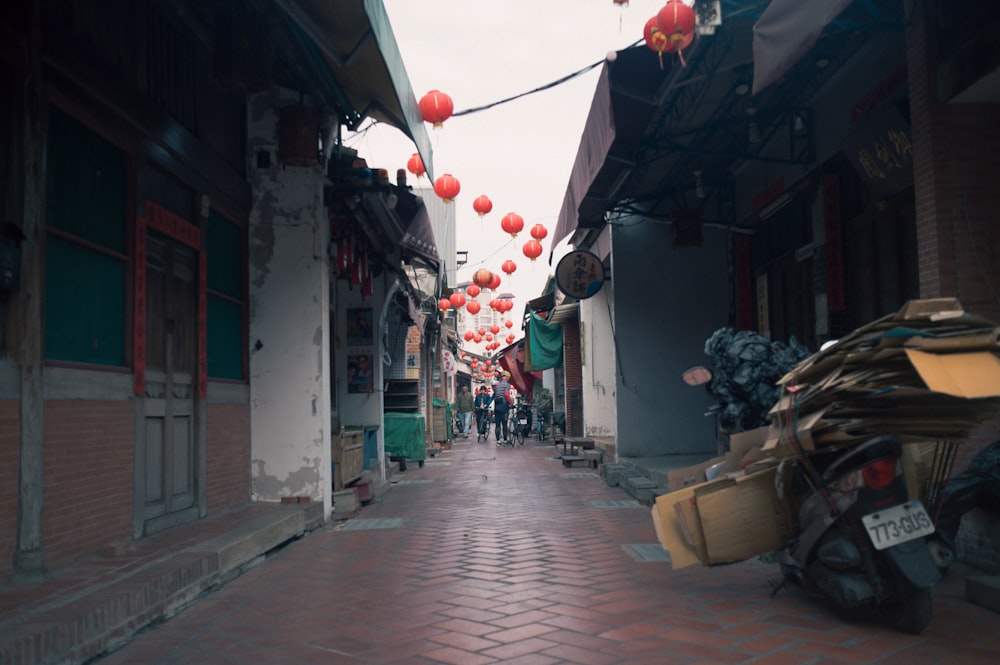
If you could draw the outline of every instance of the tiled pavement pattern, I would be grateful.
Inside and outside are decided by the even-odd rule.
[[[514,449],[460,442],[440,457],[451,464],[408,469],[401,481],[378,502],[363,509],[357,519],[323,526],[175,617],[100,660],[100,664],[359,664],[686,665],[753,663],[760,665],[830,665],[865,663],[893,665],[1000,663],[1000,616],[964,601],[964,577],[954,573],[934,590],[936,615],[922,636],[904,636],[878,624],[840,618],[791,588],[771,598],[769,582],[777,567],[754,560],[724,567],[671,570],[668,562],[646,558],[656,541],[648,509],[591,474],[573,478],[556,458],[555,448],[530,443]]]

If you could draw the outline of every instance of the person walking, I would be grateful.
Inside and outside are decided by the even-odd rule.
[[[491,397],[488,392],[486,386],[481,386],[474,400],[474,407],[476,412],[477,424],[477,443],[483,438],[488,438],[488,408],[491,402]]]
[[[508,419],[511,400],[510,389],[511,391],[511,385],[509,381],[510,373],[505,370],[502,375],[501,381],[494,386],[493,398],[495,421],[495,430],[497,441],[497,445],[510,445],[510,436]]]
[[[462,426],[462,430],[466,437],[468,437],[471,426],[474,408],[474,398],[467,385],[463,385],[456,399],[456,409]]]

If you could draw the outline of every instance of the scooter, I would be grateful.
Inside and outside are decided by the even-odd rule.
[[[790,473],[777,476],[791,479],[780,490],[798,506],[799,535],[777,554],[784,580],[774,589],[775,594],[787,581],[795,582],[812,595],[830,600],[843,609],[870,611],[901,632],[918,635],[930,622],[933,611],[931,588],[942,579],[942,561],[948,558],[939,540],[934,540],[935,524],[920,500],[909,500],[900,462],[903,447],[894,436],[877,436],[850,450],[797,458]]]

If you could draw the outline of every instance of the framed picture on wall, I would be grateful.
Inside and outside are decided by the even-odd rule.
[[[373,380],[372,355],[369,353],[350,353],[347,357],[347,371],[348,393],[371,393],[373,390]]]
[[[347,346],[373,346],[373,311],[371,307],[362,307],[350,308],[346,308],[346,328]]]

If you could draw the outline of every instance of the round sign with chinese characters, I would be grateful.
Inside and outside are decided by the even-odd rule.
[[[582,250],[575,250],[564,256],[557,265],[555,273],[556,284],[563,293],[570,297],[582,300],[594,296],[602,287],[605,280],[604,266],[598,256],[588,251]]]

